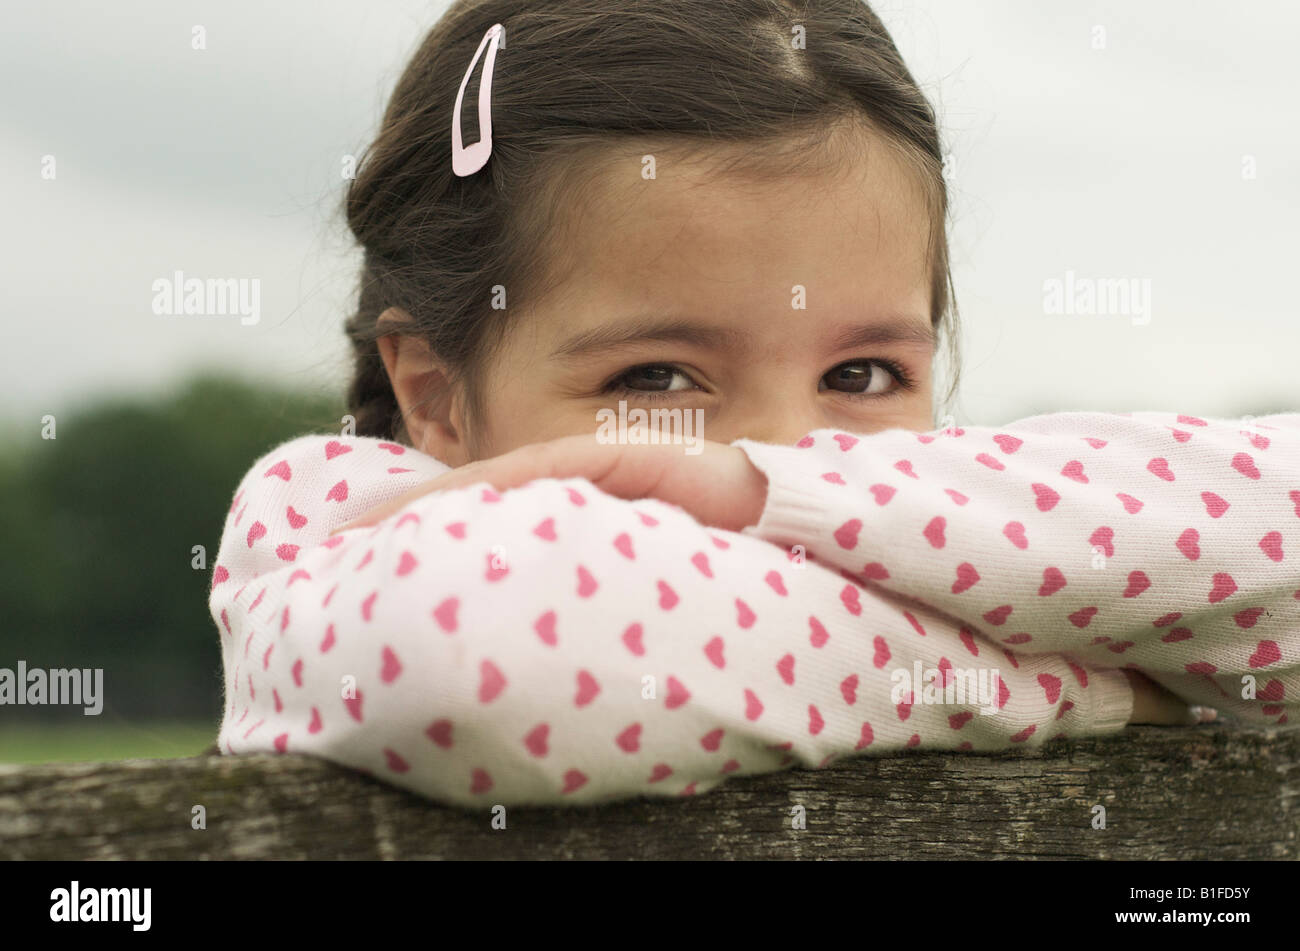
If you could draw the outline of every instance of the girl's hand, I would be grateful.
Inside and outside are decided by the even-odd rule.
[[[1134,690],[1134,705],[1129,724],[1177,725],[1193,725],[1200,723],[1212,722],[1217,719],[1217,711],[1206,707],[1192,706],[1138,672],[1126,669],[1123,670]]]
[[[688,455],[682,445],[610,445],[598,443],[592,435],[576,435],[521,447],[501,456],[469,463],[453,470],[400,497],[374,509],[330,534],[376,524],[423,495],[484,482],[501,491],[519,487],[539,478],[586,478],[603,492],[624,499],[655,498],[682,508],[702,524],[736,532],[759,521],[766,501],[767,480],[741,449],[718,443],[700,440],[701,453]]]

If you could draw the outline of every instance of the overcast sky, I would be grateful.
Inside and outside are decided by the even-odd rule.
[[[1067,0],[884,0],[874,4],[939,113],[954,160],[953,265],[964,328],[964,376],[957,421],[985,425],[1055,409],[1163,409],[1218,416],[1300,409],[1300,325],[1294,296],[1300,187],[1299,69],[1294,52],[1300,5],[1259,0],[1236,6],[1208,2]],[[199,367],[216,365],[275,382],[339,389],[348,373],[341,323],[352,303],[359,260],[340,217],[340,156],[364,149],[400,71],[446,2],[232,1],[218,4],[147,0],[112,5],[64,2],[10,5],[0,43],[0,166],[6,222],[0,241],[4,393],[0,422],[21,424],[107,393],[172,388]],[[261,279],[260,323],[244,327],[237,318],[170,318],[152,313],[152,281],[180,269],[190,276],[241,276]],[[1045,315],[1043,283],[1081,277],[1148,281],[1149,311],[1131,316]],[[190,49],[193,25],[206,27],[207,50]],[[55,156],[57,179],[40,177],[45,155]]]

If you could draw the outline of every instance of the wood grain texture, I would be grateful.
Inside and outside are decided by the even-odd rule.
[[[508,808],[506,830],[492,830],[490,813],[441,806],[326,761],[296,755],[202,756],[184,759],[0,767],[0,857],[11,859],[998,859],[1300,859],[1300,730],[1244,731],[1221,723],[1193,728],[1131,727],[1121,735],[994,755],[913,753],[847,759],[823,770],[795,770],[731,780],[711,792],[689,799],[639,799],[592,807]],[[205,806],[207,829],[191,830],[191,808]],[[1106,807],[1106,829],[1091,828],[1095,805]],[[792,829],[792,809],[804,807],[807,829]]]

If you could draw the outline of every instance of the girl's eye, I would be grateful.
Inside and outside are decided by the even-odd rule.
[[[859,360],[842,364],[827,372],[820,380],[818,389],[836,391],[851,399],[872,399],[883,396],[901,395],[900,391],[913,389],[915,384],[901,367],[889,360]],[[603,391],[637,396],[643,399],[666,399],[671,397],[658,395],[701,389],[687,373],[673,365],[661,364],[647,364],[627,369],[608,383]]]
[[[660,392],[694,389],[695,383],[682,371],[669,365],[645,365],[627,370],[613,382],[623,390],[639,392]]]
[[[870,397],[891,393],[897,389],[908,389],[912,383],[901,368],[889,361],[871,360],[841,364],[824,375],[822,381],[824,388],[844,393],[853,397]],[[898,384],[891,389],[890,382]]]

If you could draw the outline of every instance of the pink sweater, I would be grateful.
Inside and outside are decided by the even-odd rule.
[[[909,748],[986,751],[1121,731],[1132,713],[1132,691],[1118,667],[1135,668],[1184,698],[1251,725],[1288,724],[1300,693],[1300,413],[1263,417],[1248,431],[1242,423],[1147,412],[1120,415],[1074,412],[1031,417],[1005,426],[920,434],[898,428],[858,437],[821,429],[792,447],[736,441],[770,480],[761,522],[739,533],[703,527],[682,510],[656,500],[625,501],[603,494],[584,479],[542,480],[499,494],[482,485],[422,497],[379,525],[327,537],[331,529],[447,470],[419,451],[374,439],[304,436],[267,453],[244,477],[227,517],[209,602],[224,647],[225,707],[219,742],[224,752],[289,751],[326,757],[440,801],[463,805],[583,803],[643,795],[693,795],[738,776]]]

